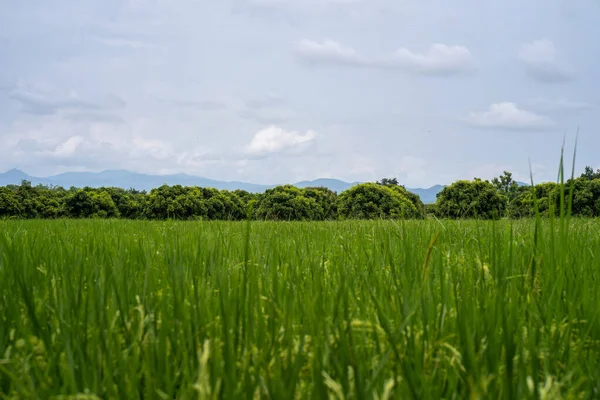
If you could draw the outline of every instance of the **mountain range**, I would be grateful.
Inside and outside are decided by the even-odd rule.
[[[24,180],[29,181],[33,185],[60,186],[65,188],[76,187],[118,187],[126,189],[131,188],[148,191],[164,184],[189,186],[210,187],[218,189],[232,190],[241,189],[249,192],[260,193],[276,185],[265,185],[234,181],[220,181],[186,174],[156,175],[145,174],[122,170],[108,170],[100,172],[69,172],[47,177],[35,177],[17,169],[13,169],[0,174],[0,186],[5,186],[11,184],[19,184]],[[300,188],[320,186],[328,188],[339,193],[361,182],[347,182],[336,179],[318,179],[310,181],[303,181],[292,184]],[[420,196],[425,204],[435,203],[437,194],[445,187],[441,185],[436,185],[430,188],[406,188],[410,191]]]

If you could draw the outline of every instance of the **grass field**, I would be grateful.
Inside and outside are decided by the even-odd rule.
[[[0,221],[0,398],[203,399],[234,399],[253,398],[416,399],[493,398],[521,399],[600,398],[600,221],[443,222],[435,221],[297,223],[154,222],[132,221],[58,221]]]

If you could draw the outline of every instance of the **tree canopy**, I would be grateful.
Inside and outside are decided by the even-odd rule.
[[[355,186],[341,193],[339,201],[339,214],[341,218],[358,219],[371,219],[388,218],[392,219],[405,218],[415,218],[419,216],[419,212],[413,203],[398,190],[382,185],[368,183]]]
[[[591,180],[600,179],[600,169],[595,170],[591,167],[590,166],[586,166],[584,172],[581,176],[581,178],[583,178],[587,180]]]
[[[584,217],[600,217],[600,170],[595,171],[589,166],[582,175],[561,185],[551,182],[541,183],[532,187],[519,185],[508,171],[490,181],[478,179],[456,181],[439,192],[436,204],[425,206],[419,196],[409,191],[394,178],[385,178],[375,183],[358,184],[339,194],[323,187],[298,188],[290,185],[278,186],[259,194],[239,190],[231,191],[208,188],[163,185],[148,192],[109,187],[95,188],[90,187],[65,189],[60,187],[33,186],[25,180],[19,185],[0,186],[0,218],[100,218],[208,220],[242,220],[248,217],[248,210],[253,209],[253,219],[288,221],[317,221],[343,219],[422,218],[432,214],[439,218],[476,218],[480,219],[515,218],[527,218],[536,215],[536,206],[541,216],[557,215],[560,211],[561,193],[565,194],[562,205],[572,204],[572,215]],[[572,202],[569,197],[573,187]]]
[[[436,214],[445,218],[468,218],[491,219],[497,219],[504,216],[507,204],[507,196],[498,190],[492,183],[478,179],[471,181],[460,180],[444,188],[438,195],[435,210]]]
[[[256,215],[259,219],[272,220],[294,221],[311,220],[317,220],[322,217],[317,200],[313,197],[305,195],[307,190],[288,185],[268,189],[259,199],[257,203]]]

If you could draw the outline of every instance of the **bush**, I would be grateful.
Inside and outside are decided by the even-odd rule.
[[[339,197],[339,213],[340,217],[354,219],[384,219],[415,218],[421,215],[413,203],[399,191],[386,186],[371,183],[367,183],[354,186],[342,193]]]
[[[438,195],[435,209],[435,213],[439,216],[445,218],[465,218],[488,219],[498,219],[505,215],[507,203],[507,198],[498,191],[490,182],[477,179],[470,181],[462,180],[444,188]]]
[[[312,220],[320,214],[319,206],[314,198],[306,196],[304,190],[298,188],[290,185],[286,185],[269,189],[261,196],[256,205],[256,216],[258,219],[292,221]]]

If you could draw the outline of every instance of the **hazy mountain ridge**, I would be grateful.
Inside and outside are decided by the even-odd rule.
[[[29,181],[34,185],[61,186],[65,188],[76,187],[118,187],[126,189],[132,188],[149,191],[164,184],[189,186],[212,187],[217,189],[234,190],[240,189],[252,192],[261,192],[278,185],[265,185],[234,181],[222,181],[186,174],[154,175],[139,173],[123,170],[108,170],[100,172],[67,172],[48,177],[35,177],[17,169],[13,169],[0,174],[0,186],[5,186],[11,184],[20,184],[23,179]],[[339,193],[361,182],[346,182],[341,180],[328,178],[322,178],[309,181],[303,181],[292,184],[300,188],[322,186]],[[435,203],[437,193],[443,189],[443,185],[436,185],[428,189],[420,188],[406,188],[410,191],[420,196],[424,203]]]

